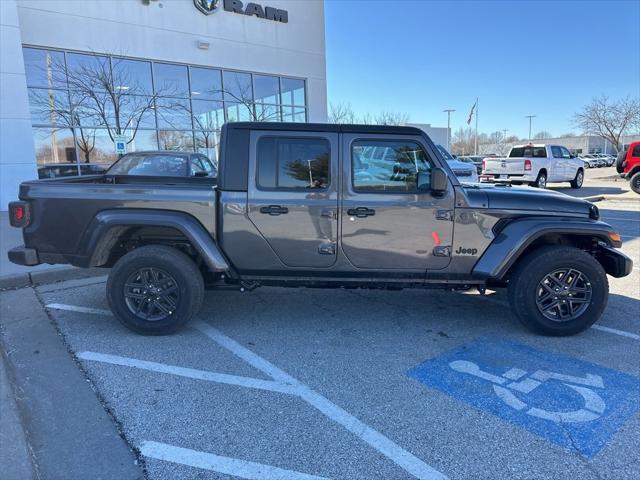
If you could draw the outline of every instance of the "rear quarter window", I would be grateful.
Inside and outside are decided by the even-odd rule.
[[[546,158],[547,156],[545,147],[514,147],[511,151],[508,158],[527,158],[525,157],[534,158]]]

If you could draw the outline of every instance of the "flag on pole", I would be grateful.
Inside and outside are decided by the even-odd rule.
[[[471,123],[474,113],[475,110],[477,105],[477,99],[476,101],[472,107],[468,117],[467,123],[468,125]]]

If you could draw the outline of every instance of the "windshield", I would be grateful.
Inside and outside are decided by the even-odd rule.
[[[523,158],[521,157],[546,158],[547,156],[545,147],[539,147],[527,146],[525,147],[516,147],[512,148],[509,154],[509,158]]]
[[[124,156],[111,166],[107,172],[110,175],[133,175],[156,176],[188,176],[187,168],[188,164],[186,156],[169,154],[143,155],[130,154]]]

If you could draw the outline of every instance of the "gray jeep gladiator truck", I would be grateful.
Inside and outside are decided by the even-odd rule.
[[[10,224],[23,229],[24,244],[8,252],[11,261],[20,265],[53,264],[110,268],[106,294],[114,316],[135,332],[152,335],[173,333],[199,311],[205,288],[233,288],[248,290],[261,286],[299,287],[479,289],[506,287],[513,312],[530,329],[548,335],[571,335],[590,327],[601,316],[608,298],[608,274],[618,278],[630,274],[632,261],[618,250],[621,238],[608,224],[601,222],[595,205],[560,193],[500,185],[462,185],[427,135],[419,129],[408,127],[240,122],[222,127],[218,178],[118,175],[108,172],[100,175],[23,182],[20,187],[19,201],[10,203]]]

